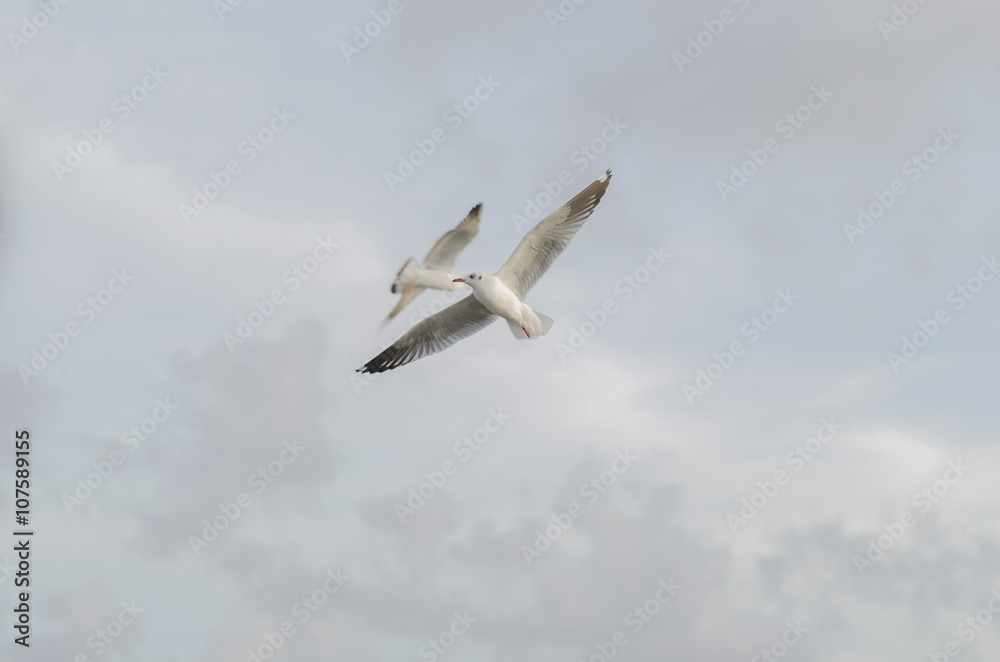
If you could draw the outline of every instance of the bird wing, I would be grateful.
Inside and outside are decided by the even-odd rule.
[[[612,171],[608,171],[564,205],[539,222],[524,237],[509,258],[495,275],[499,278],[523,300],[528,292],[567,246],[600,201],[610,182]]]
[[[458,254],[471,242],[478,232],[482,203],[473,207],[465,218],[453,229],[445,233],[435,244],[425,258],[422,264],[423,268],[437,270],[451,273]]]
[[[426,356],[442,351],[462,339],[474,334],[499,318],[491,312],[471,295],[420,322],[414,326],[394,343],[358,370],[358,372],[379,373],[399,367]]]
[[[422,293],[426,288],[414,286],[410,286],[410,289],[404,289],[400,298],[395,307],[391,310],[383,324],[383,325],[389,322],[394,318],[408,305]]]

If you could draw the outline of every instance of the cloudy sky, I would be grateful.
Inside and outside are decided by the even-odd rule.
[[[480,2],[193,0],[159,3],[10,1],[0,9],[5,42],[0,74],[0,343],[4,518],[14,530],[14,432],[31,430],[31,649],[13,644],[14,536],[0,553],[1,659],[88,661],[409,660],[562,662],[666,659],[852,662],[998,659],[1000,597],[997,394],[1000,48],[995,37],[1000,8],[985,0],[809,3],[750,0]],[[385,330],[378,325],[396,301],[388,286],[399,267],[483,202],[482,230],[455,265],[461,273],[499,269],[533,220],[562,204],[608,168],[615,174],[604,200],[526,302],[557,321],[546,337],[520,343],[499,323],[437,355],[371,379],[353,373],[414,322],[443,305],[441,293],[426,293]]]

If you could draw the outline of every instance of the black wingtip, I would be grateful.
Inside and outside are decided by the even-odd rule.
[[[354,372],[365,374],[375,374],[385,371],[385,362],[384,360],[380,362],[381,354],[359,368]]]

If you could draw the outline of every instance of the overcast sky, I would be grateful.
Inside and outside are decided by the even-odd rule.
[[[13,645],[14,576],[0,569],[4,660],[177,662],[270,659],[576,662],[580,660],[757,660],[757,654],[820,662],[922,661],[948,647],[963,662],[998,659],[1000,596],[997,389],[1000,48],[995,37],[1000,8],[985,0],[808,3],[750,0],[545,2],[188,0],[158,3],[10,1],[0,8],[6,50],[0,61],[0,403],[4,425],[2,501],[14,502],[13,431],[31,430],[32,648]],[[614,176],[602,203],[525,302],[556,321],[547,336],[521,343],[500,323],[442,352],[373,379],[353,372],[441,303],[442,293],[427,292],[386,329],[378,326],[396,301],[388,286],[407,257],[419,258],[476,203],[484,203],[480,233],[457,260],[458,273],[499,269],[533,220],[567,200],[609,168]]]

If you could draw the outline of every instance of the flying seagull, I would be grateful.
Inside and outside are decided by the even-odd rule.
[[[378,373],[394,369],[426,356],[439,352],[488,326],[501,317],[506,320],[514,336],[519,339],[537,338],[547,333],[553,323],[552,319],[533,310],[521,301],[568,245],[601,200],[610,182],[611,174],[609,170],[568,202],[541,221],[526,234],[504,265],[493,275],[477,272],[453,280],[470,285],[473,294],[416,324],[398,340],[356,372]]]
[[[401,298],[383,323],[387,323],[397,316],[402,310],[426,289],[454,290],[467,289],[461,283],[455,281],[456,276],[452,271],[457,256],[475,237],[479,228],[482,203],[473,207],[465,218],[453,229],[441,236],[421,263],[411,257],[403,265],[391,286],[391,293],[401,293]]]

